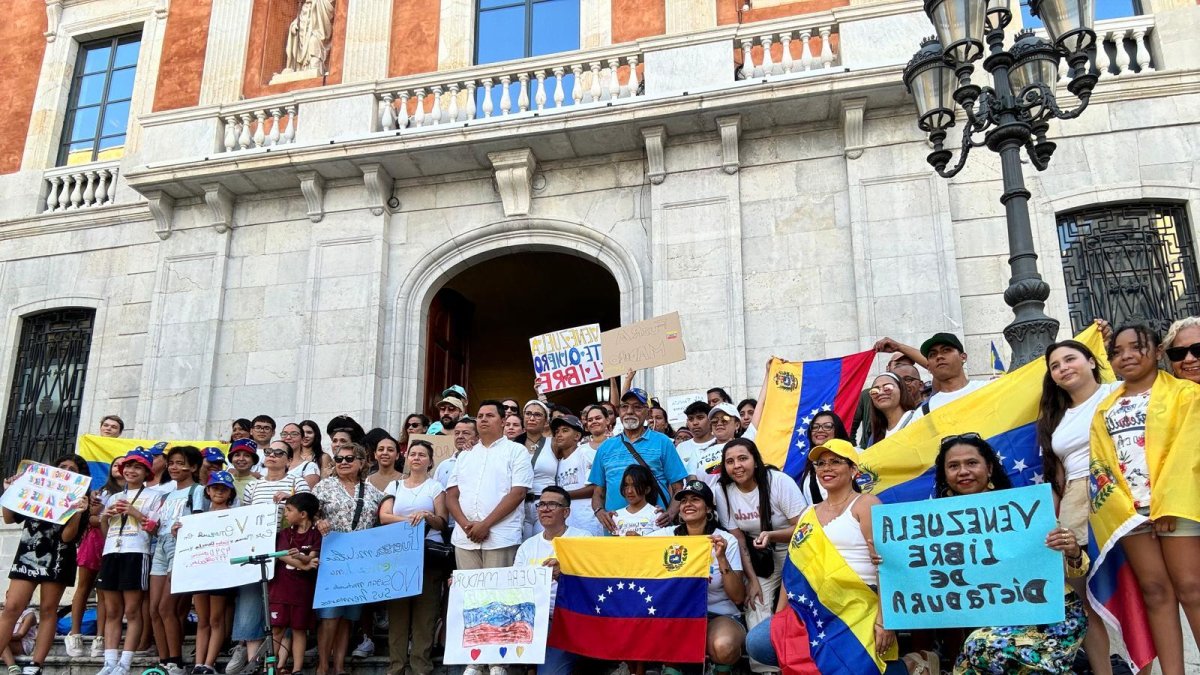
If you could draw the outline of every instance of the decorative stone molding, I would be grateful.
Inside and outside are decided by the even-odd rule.
[[[234,195],[228,188],[218,183],[209,183],[202,186],[205,192],[204,199],[209,208],[211,216],[211,224],[218,233],[225,233],[233,227],[233,209]]]
[[[738,139],[740,132],[740,114],[715,118],[721,138],[722,166],[724,172],[731,175],[739,171],[739,152]]]
[[[666,133],[664,125],[642,128],[641,133],[644,140],[646,152],[647,166],[646,175],[652,185],[659,185],[664,182],[666,174],[664,152]]]
[[[55,42],[60,24],[63,11],[63,4],[64,0],[46,0],[47,24],[47,28],[44,34],[45,38],[48,43]]]
[[[154,10],[155,17],[161,20],[166,19],[169,12],[169,0],[158,0]]]
[[[149,210],[155,221],[155,233],[162,240],[169,238],[172,232],[174,207],[175,201],[172,196],[160,190],[152,190],[145,193],[148,204]]]
[[[300,187],[307,205],[307,212],[311,221],[315,223],[320,222],[324,215],[324,204],[325,180],[323,176],[315,171],[302,171],[297,174],[300,181]]]
[[[506,217],[523,216],[530,214],[532,185],[532,178],[536,168],[536,158],[530,148],[487,153],[493,166],[497,191],[499,192]]]
[[[394,192],[394,179],[381,164],[365,164],[360,167],[363,172],[364,183],[367,193],[367,201],[370,206],[372,214],[378,216],[390,211],[389,204]]]
[[[841,110],[843,119],[844,133],[845,155],[849,160],[858,159],[863,153],[865,147],[863,137],[864,116],[867,100],[866,98],[854,98],[841,101]]]

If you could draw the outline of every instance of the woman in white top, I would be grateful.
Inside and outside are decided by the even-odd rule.
[[[600,445],[609,438],[609,417],[607,409],[597,404],[586,407],[583,411],[583,421],[588,435],[584,443],[594,451],[598,450]]]
[[[1037,424],[1037,436],[1041,451],[1044,475],[1049,478],[1059,503],[1059,524],[1072,532],[1079,543],[1086,548],[1089,534],[1088,523],[1091,502],[1089,490],[1090,430],[1093,417],[1099,405],[1116,387],[1117,383],[1104,384],[1100,380],[1100,372],[1094,355],[1087,346],[1074,340],[1065,340],[1050,345],[1045,352],[1047,371],[1044,380]],[[1099,675],[1111,675],[1109,641],[1105,625],[1088,603],[1084,577],[1067,579],[1083,602],[1088,619],[1088,629],[1083,643],[1093,672]]]
[[[745,601],[746,593],[738,544],[733,536],[718,525],[713,492],[703,481],[691,479],[675,494],[674,500],[680,502],[679,520],[683,523],[676,527],[666,527],[653,532],[648,536],[708,536],[712,541],[712,557],[707,594],[708,620],[706,653],[714,665],[713,673],[728,673],[740,658],[746,632],[740,621],[738,606]],[[664,667],[662,675],[677,675],[701,671],[693,664],[686,666]]]
[[[402,673],[407,665],[415,675],[427,675],[435,669],[431,657],[434,633],[439,614],[441,590],[448,571],[433,564],[427,551],[421,595],[387,601],[390,673]],[[444,544],[443,532],[447,525],[447,510],[444,487],[431,476],[433,448],[426,440],[413,440],[409,445],[406,461],[409,476],[392,482],[385,491],[386,496],[379,509],[379,520],[382,525],[404,522],[425,528],[427,543]]]
[[[919,406],[910,390],[896,373],[886,372],[877,376],[868,390],[868,394],[871,404],[871,411],[869,424],[870,435],[867,447],[873,445],[903,428],[914,418],[913,411]]]
[[[394,482],[404,478],[403,473],[404,464],[400,454],[398,441],[382,428],[376,428],[367,433],[364,438],[369,460],[375,466],[374,471],[366,477],[369,482],[382,492],[387,492],[388,487]]]
[[[280,433],[280,439],[290,447],[292,452],[288,467],[288,475],[300,478],[306,482],[311,490],[321,478],[321,469],[318,463],[313,457],[311,448],[308,452],[307,459],[303,444],[304,433],[299,424],[289,423],[284,425]]]

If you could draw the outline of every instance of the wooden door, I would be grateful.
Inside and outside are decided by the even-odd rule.
[[[441,392],[450,385],[459,384],[471,391],[468,381],[469,375],[469,345],[474,306],[460,294],[450,289],[442,289],[435,296],[429,308],[425,376],[425,389],[422,403],[424,411],[433,420],[437,419],[436,403],[441,399]]]

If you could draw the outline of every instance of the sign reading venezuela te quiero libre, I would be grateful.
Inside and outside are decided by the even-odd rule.
[[[605,380],[601,352],[601,332],[598,323],[573,328],[551,332],[530,338],[530,345],[538,389],[544,393]]]
[[[982,494],[876,506],[872,510],[873,532],[876,550],[883,560],[880,566],[880,596],[886,628],[904,629],[1049,624],[1065,619],[1063,555],[1045,545],[1046,537],[1056,525],[1050,485],[1044,484],[1021,488],[987,492]]]

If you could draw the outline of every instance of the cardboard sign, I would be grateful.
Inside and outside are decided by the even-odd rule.
[[[606,379],[601,353],[601,335],[598,323],[548,333],[530,338],[530,344],[538,390],[545,393],[596,382]]]
[[[444,664],[544,664],[550,612],[551,569],[547,567],[538,566],[455,571],[449,593]]]
[[[707,401],[705,393],[695,393],[693,394],[686,394],[669,397],[667,400],[667,418],[670,423],[679,427],[686,423],[686,416],[684,412],[691,403],[699,401]]]
[[[181,527],[177,534],[175,556],[172,568],[171,587],[172,594],[231,588],[261,581],[259,565],[230,565],[230,558],[274,552],[278,512],[275,504],[259,504],[184,516],[179,520]],[[268,577],[273,578],[275,564],[273,560],[268,564]]]
[[[409,443],[415,440],[423,440],[429,442],[433,447],[433,465],[436,466],[440,465],[442,461],[453,456],[455,449],[454,438],[450,435],[451,431],[447,431],[446,435],[414,434],[409,434],[408,439]]]
[[[79,511],[71,506],[87,494],[92,481],[90,477],[36,462],[30,462],[24,466],[23,471],[0,497],[0,505],[19,515],[58,524],[64,524]]]
[[[1021,488],[986,492],[982,494],[876,506],[871,510],[876,551],[884,559],[879,569],[881,602],[885,626],[889,629],[907,629],[1052,624],[1065,618],[1063,555],[1045,545],[1046,536],[1057,526],[1049,483]]]
[[[617,377],[631,370],[635,371],[682,361],[686,356],[678,312],[671,313],[604,332],[601,338],[606,378]]]
[[[415,527],[407,523],[394,523],[389,525],[350,533],[331,532],[323,537],[313,607],[317,609],[329,607],[366,604],[380,601],[419,595],[422,590],[424,562],[424,526]]]

